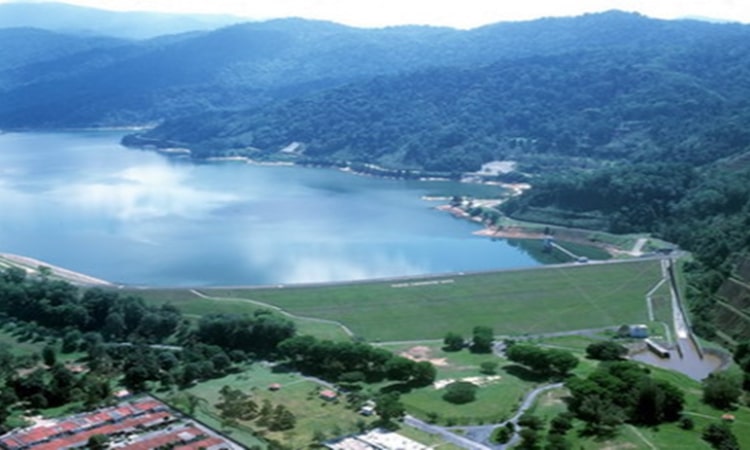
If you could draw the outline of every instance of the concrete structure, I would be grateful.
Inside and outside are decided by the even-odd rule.
[[[636,324],[634,325],[629,325],[629,336],[633,338],[645,338],[649,337],[649,331],[647,326],[642,324]]]
[[[334,450],[428,450],[431,448],[420,443],[394,432],[381,429],[376,429],[367,433],[354,436],[350,436],[332,441],[325,444],[327,448]]]

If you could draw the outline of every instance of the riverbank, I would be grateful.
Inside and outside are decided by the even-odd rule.
[[[46,262],[29,257],[5,253],[0,253],[0,270],[11,266],[20,268],[25,270],[28,275],[33,276],[40,276],[42,271],[41,268],[48,268],[50,272],[50,276],[64,280],[74,284],[92,287],[98,286],[103,287],[115,287],[116,285],[108,281],[53,265]]]

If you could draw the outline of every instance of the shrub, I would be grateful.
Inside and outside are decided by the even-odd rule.
[[[476,392],[478,388],[477,386],[469,382],[461,381],[456,381],[446,386],[446,391],[442,398],[450,403],[459,404],[464,404],[472,402],[476,399]]]

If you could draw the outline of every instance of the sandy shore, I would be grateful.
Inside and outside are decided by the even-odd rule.
[[[14,266],[22,268],[30,275],[37,275],[39,266],[50,268],[53,276],[70,282],[74,284],[88,286],[106,286],[111,287],[116,285],[107,281],[59,267],[40,260],[24,256],[4,253],[0,253],[0,269],[4,266]]]

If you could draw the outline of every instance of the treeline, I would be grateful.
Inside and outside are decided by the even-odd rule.
[[[614,361],[600,364],[598,368],[585,378],[573,377],[566,381],[566,387],[570,390],[571,396],[568,406],[570,411],[587,424],[588,431],[597,435],[611,435],[619,425],[626,422],[641,425],[655,426],[661,423],[678,421],[685,403],[684,395],[680,389],[668,382],[654,379],[649,376],[648,370],[637,364],[629,361]]]
[[[284,341],[278,346],[279,356],[284,357],[290,365],[303,373],[320,377],[329,381],[347,384],[363,382],[371,383],[386,380],[396,381],[416,386],[430,385],[435,380],[436,369],[430,362],[424,361],[417,362],[366,343],[357,342],[320,340],[312,336],[305,335],[291,338]]]
[[[94,288],[81,292],[77,287],[65,281],[52,279],[46,276],[41,268],[42,276],[33,280],[26,280],[26,273],[23,269],[12,267],[5,270],[0,278],[0,313],[27,322],[34,322],[40,326],[55,330],[73,329],[83,332],[98,332],[108,341],[129,340],[143,340],[153,343],[160,342],[175,332],[182,318],[180,312],[170,304],[157,307],[147,306],[140,297],[124,296],[115,291]]]

